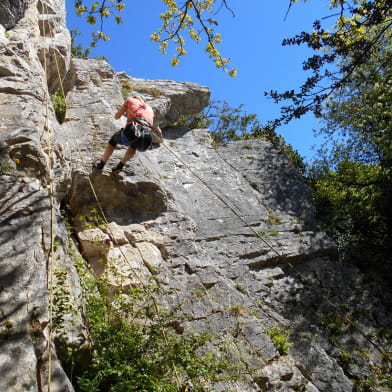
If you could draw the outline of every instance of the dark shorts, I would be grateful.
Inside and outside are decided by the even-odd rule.
[[[132,147],[139,151],[143,152],[147,150],[152,144],[152,138],[151,134],[148,129],[139,125],[138,124],[136,129],[132,124],[128,124],[125,128],[120,130],[113,134],[109,142],[115,148],[117,144],[124,145],[128,147]],[[138,132],[139,136],[136,136],[135,131]]]

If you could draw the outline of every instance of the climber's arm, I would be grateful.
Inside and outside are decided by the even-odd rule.
[[[116,119],[122,118],[120,117],[127,111],[127,107],[125,101],[124,103],[116,113],[114,116],[115,120]]]

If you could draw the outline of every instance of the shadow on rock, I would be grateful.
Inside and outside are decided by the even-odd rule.
[[[114,221],[120,224],[138,223],[147,220],[154,219],[167,210],[167,195],[156,183],[147,181],[141,181],[131,182],[126,179],[122,179],[106,173],[95,173],[89,177],[79,172],[74,173],[72,185],[68,201],[71,214],[74,216],[89,214],[93,211],[102,209],[109,221]]]

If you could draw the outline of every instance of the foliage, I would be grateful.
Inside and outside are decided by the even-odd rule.
[[[226,101],[212,101],[208,107],[198,114],[182,116],[176,123],[172,124],[176,126],[181,125],[185,126],[190,129],[198,129],[209,128],[214,142],[219,143],[238,140],[265,139],[269,140],[274,146],[286,154],[286,155],[293,163],[300,173],[304,173],[305,167],[302,157],[293,149],[291,145],[287,144],[282,136],[277,135],[274,129],[268,126],[264,126],[254,113],[249,113],[245,110],[243,104],[234,108],[229,106]]]
[[[51,97],[52,102],[56,117],[59,123],[61,124],[63,123],[65,118],[66,112],[69,106],[62,91],[58,89],[58,91],[54,93]]]
[[[236,69],[229,66],[230,59],[222,57],[217,47],[222,40],[221,35],[214,30],[218,23],[212,16],[219,12],[223,6],[232,13],[225,0],[215,8],[217,4],[217,0],[202,0],[198,1],[190,0],[183,1],[171,0],[162,0],[166,10],[159,15],[162,23],[161,27],[150,35],[150,39],[159,45],[159,49],[162,54],[166,54],[170,44],[175,45],[175,53],[170,60],[173,66],[179,65],[181,56],[187,55],[185,35],[197,43],[202,41],[203,35],[207,41],[205,50],[211,60],[215,63],[216,67],[222,69],[231,76],[236,76]],[[110,1],[108,5],[105,1],[101,3],[91,0],[74,0],[74,4],[75,10],[78,16],[85,16],[86,20],[89,24],[95,25],[99,22],[99,29],[93,33],[92,42],[91,46],[95,47],[99,39],[106,41],[110,39],[107,35],[103,33],[103,26],[104,20],[113,15],[117,23],[121,25],[122,21],[121,13],[125,7],[126,0]]]
[[[257,235],[264,238],[265,237],[275,237],[279,236],[279,232],[275,230],[262,230],[257,232]]]
[[[174,123],[171,125],[176,126],[183,126],[189,129],[205,129],[209,127],[213,122],[213,121],[206,116],[204,111],[201,112],[196,114],[190,115],[181,115],[178,120]]]
[[[237,290],[243,293],[247,292],[246,291],[246,287],[242,284],[241,283],[237,283],[235,286]]]
[[[298,118],[311,110],[317,117],[321,116],[323,104],[328,97],[346,87],[351,81],[354,74],[363,66],[371,63],[373,50],[386,39],[392,25],[392,0],[330,0],[330,7],[332,14],[323,18],[324,21],[334,18],[335,22],[331,30],[326,30],[320,20],[314,21],[312,32],[302,32],[294,37],[283,41],[283,45],[306,45],[317,53],[307,59],[303,65],[304,71],[311,71],[310,75],[298,91],[290,90],[280,93],[274,90],[264,94],[270,96],[277,102],[289,101],[288,105],[281,108],[281,117],[274,122],[273,126],[278,126],[282,121],[287,122],[294,118]],[[291,0],[291,4],[298,0]]]
[[[350,82],[343,88],[333,94],[325,105],[323,116],[324,127],[318,132],[330,140],[332,136],[336,140],[327,159],[333,164],[342,159],[347,159],[368,164],[376,163],[387,169],[392,169],[392,111],[391,107],[392,97],[392,35],[390,31],[383,41],[374,46],[368,63],[360,66],[352,73]]]
[[[292,345],[288,342],[288,338],[290,334],[290,330],[289,329],[283,330],[280,326],[276,326],[272,329],[268,329],[264,332],[270,337],[279,353],[282,355],[284,355],[288,353],[288,351]]]
[[[14,324],[9,320],[4,320],[4,321],[0,326],[0,342],[4,340],[7,340],[14,332]]]
[[[191,39],[197,43],[202,40],[201,34],[204,34],[207,40],[205,50],[209,57],[215,64],[217,68],[221,68],[231,76],[236,76],[236,69],[228,67],[230,60],[229,58],[223,58],[216,46],[222,41],[220,33],[215,33],[214,28],[219,23],[210,16],[216,14],[223,5],[229,9],[225,0],[218,6],[218,10],[214,10],[215,0],[203,0],[199,1],[189,0],[185,1],[167,0],[163,0],[167,7],[167,11],[161,14],[162,26],[149,37],[155,42],[159,43],[159,49],[163,54],[167,54],[167,49],[170,42],[176,45],[176,53],[172,58],[170,63],[174,66],[180,62],[180,57],[186,54],[185,45],[185,40],[183,31],[186,31]],[[195,28],[195,21],[199,24],[199,28]]]
[[[249,307],[244,305],[238,304],[233,304],[229,306],[228,311],[232,314],[236,316],[242,316],[246,315],[250,313],[250,311]],[[245,290],[245,289],[246,288],[242,289]],[[240,288],[239,291],[241,291]]]
[[[327,138],[325,146],[319,152],[319,158],[308,171],[308,181],[313,189],[316,211],[326,230],[337,241],[343,260],[351,261],[368,270],[382,270],[390,273],[390,256],[391,246],[389,239],[392,232],[392,209],[390,205],[390,197],[392,186],[392,114],[391,110],[392,92],[392,59],[391,32],[384,33],[384,39],[373,45],[367,63],[359,65],[351,74],[351,80],[331,96],[325,106],[323,117],[324,126],[319,132]]]
[[[74,306],[71,295],[71,290],[67,282],[67,272],[57,269],[53,272],[56,282],[52,289],[53,301],[52,328],[61,336],[64,332],[64,326],[65,316]]]
[[[11,172],[14,170],[10,167],[2,164],[0,164],[0,175],[12,173]]]
[[[220,143],[235,140],[244,140],[252,138],[261,126],[260,120],[258,119],[256,114],[247,112],[244,108],[243,104],[237,107],[230,107],[226,101],[212,101],[207,111],[214,122],[211,130],[211,134],[216,143]]]
[[[334,238],[337,243],[342,260],[353,262],[362,267],[374,270],[384,266],[390,252],[389,240],[391,231],[391,209],[389,205],[390,179],[383,169],[378,165],[370,165],[344,160],[339,163],[336,171],[314,166],[308,175],[307,179],[313,190],[314,204],[317,214],[322,222],[324,230]]]
[[[71,56],[74,58],[80,58],[84,59],[88,58],[88,57],[91,52],[90,48],[83,49],[81,44],[75,46],[76,37],[82,34],[77,30],[79,29],[72,29],[71,31],[70,29],[71,37]]]
[[[206,333],[182,333],[177,327],[182,319],[172,311],[158,308],[155,297],[161,294],[159,289],[153,286],[137,287],[116,294],[112,293],[108,283],[103,276],[95,279],[80,261],[78,267],[83,284],[85,296],[85,309],[90,337],[93,342],[92,363],[79,377],[78,382],[80,390],[89,392],[108,391],[118,392],[145,391],[178,391],[186,383],[192,384],[194,391],[205,391],[215,382],[237,377],[229,374],[235,370],[227,361],[208,351],[203,347],[214,338]]]
[[[273,211],[270,211],[268,215],[268,217],[267,221],[269,224],[276,225],[280,225],[282,222],[280,217],[276,215]]]
[[[87,23],[95,26],[99,20],[100,25],[99,30],[93,32],[92,37],[92,41],[91,46],[94,48],[99,40],[107,41],[110,39],[107,35],[103,33],[103,26],[104,20],[110,16],[114,15],[117,24],[122,24],[122,19],[120,14],[123,10],[125,6],[124,2],[121,0],[114,2],[113,0],[109,2],[109,6],[104,0],[101,4],[97,1],[92,1],[74,0],[74,5],[77,16],[85,16]]]
[[[342,334],[346,331],[348,327],[344,312],[340,312],[336,310],[334,312],[323,314],[318,321],[319,326],[324,330],[327,331],[330,336],[337,336]]]

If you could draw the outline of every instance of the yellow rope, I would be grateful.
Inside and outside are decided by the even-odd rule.
[[[47,269],[48,277],[49,305],[49,321],[48,344],[48,392],[50,392],[51,388],[52,358],[53,321],[53,284],[54,280],[53,267],[54,243],[55,235],[55,223],[54,200],[52,154],[51,132],[48,121],[49,105],[49,94],[48,87],[46,87],[45,96],[45,112],[44,133],[46,130],[46,137],[48,152],[47,151],[48,159],[48,187],[50,206],[50,246],[48,256]],[[46,57],[47,53],[46,46],[44,49],[44,66],[45,76],[47,79],[47,61]],[[43,23],[43,33],[45,37],[45,23]]]

